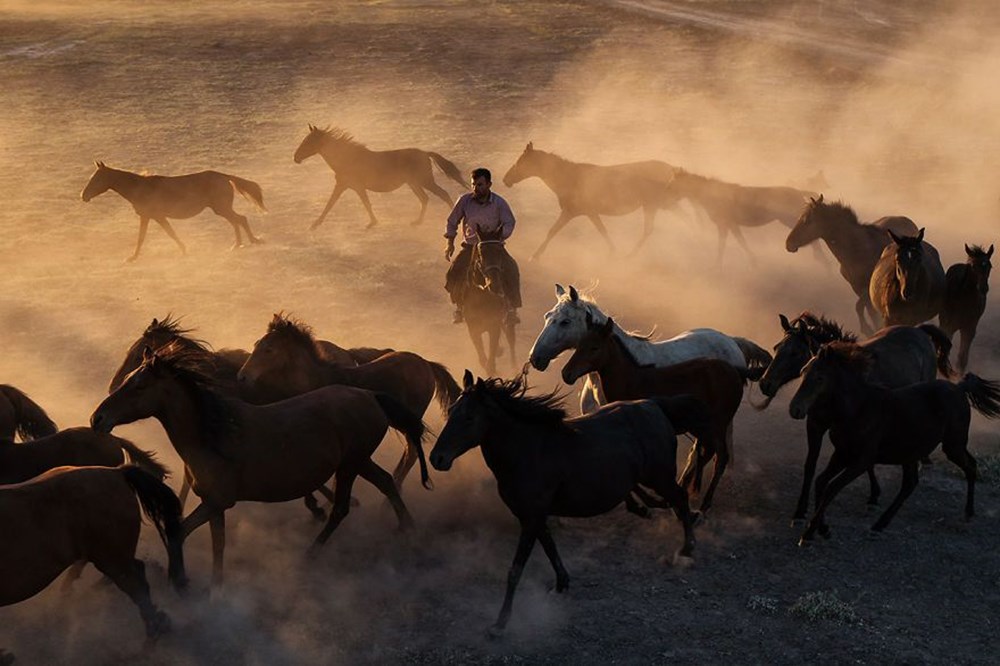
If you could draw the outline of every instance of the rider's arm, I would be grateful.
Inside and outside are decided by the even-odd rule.
[[[501,200],[499,208],[499,214],[502,233],[501,234],[502,239],[505,240],[509,238],[512,234],[515,226],[515,219],[509,206],[505,200]]]
[[[464,206],[466,197],[463,195],[458,198],[452,211],[449,215],[447,219],[446,231],[444,237],[452,240],[456,238],[459,223],[465,218]]]

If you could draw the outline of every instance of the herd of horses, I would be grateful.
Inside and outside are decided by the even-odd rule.
[[[13,386],[0,386],[0,516],[11,544],[0,552],[0,606],[34,596],[68,568],[67,586],[89,562],[136,603],[150,641],[169,629],[169,619],[152,601],[142,562],[135,557],[142,511],[154,524],[167,551],[169,579],[179,592],[187,586],[183,540],[207,522],[211,536],[213,587],[223,583],[227,511],[240,502],[302,501],[321,526],[309,550],[314,556],[352,510],[352,486],[360,476],[386,497],[402,530],[414,524],[402,494],[405,479],[416,464],[423,487],[432,488],[428,466],[445,473],[457,458],[477,445],[521,531],[494,633],[502,632],[511,615],[515,587],[537,540],[555,571],[557,592],[567,590],[570,581],[547,521],[550,516],[594,517],[623,503],[629,512],[646,517],[656,508],[671,508],[684,530],[678,559],[694,556],[696,523],[712,507],[738,441],[733,424],[750,382],[759,384],[765,410],[782,386],[802,377],[788,409],[792,419],[806,419],[807,456],[793,522],[806,522],[799,543],[831,534],[825,515],[839,491],[863,473],[869,475],[871,505],[881,497],[875,465],[901,466],[902,488],[871,529],[885,529],[917,484],[921,462],[939,445],[968,481],[964,514],[973,517],[976,462],[967,449],[971,412],[1000,417],[1000,384],[964,372],[978,324],[985,310],[993,247],[965,246],[967,261],[944,270],[937,251],[911,219],[893,216],[862,224],[849,206],[791,187],[747,187],[700,176],[657,160],[606,167],[572,162],[529,145],[503,178],[508,187],[536,175],[557,194],[561,212],[534,256],[573,218],[584,215],[614,248],[601,216],[644,211],[644,229],[636,250],[648,239],[658,210],[683,213],[680,203],[719,227],[719,259],[729,234],[750,254],[739,227],[779,221],[791,228],[785,245],[789,253],[823,240],[853,291],[863,340],[808,310],[791,320],[780,314],[780,338],[772,354],[748,339],[701,327],[660,342],[625,331],[587,295],[562,285],[518,377],[496,378],[501,332],[506,334],[512,368],[518,359],[513,324],[496,317],[503,300],[494,290],[500,263],[496,240],[484,235],[476,249],[465,316],[487,378],[465,371],[461,386],[443,365],[412,352],[378,347],[344,348],[316,337],[309,325],[278,312],[251,350],[212,347],[173,318],[154,319],[129,348],[87,426],[59,430],[42,408]],[[264,209],[261,187],[254,182],[214,171],[175,177],[144,176],[98,164],[82,199],[113,189],[131,202],[140,218],[137,258],[152,219],[185,251],[169,222],[210,209],[231,222],[238,245],[261,241],[231,205],[237,191]],[[293,159],[321,155],[338,177],[333,193],[313,227],[319,226],[345,190],[355,190],[376,225],[367,192],[410,187],[422,205],[416,223],[424,219],[429,192],[450,204],[450,195],[433,181],[432,164],[461,184],[459,169],[440,154],[415,149],[372,151],[341,130],[311,127]],[[111,433],[118,426],[149,418],[158,420],[183,464],[180,496],[165,485],[168,472],[155,455]],[[572,352],[561,373],[566,385],[586,377],[580,416],[570,418],[558,393],[530,395],[527,382],[529,367],[542,372],[562,352]],[[391,474],[372,460],[390,428],[404,436],[403,453]],[[435,399],[446,422],[427,456],[425,415]],[[816,475],[818,454],[827,433],[834,451],[824,470]],[[693,439],[683,470],[676,465],[681,434]],[[954,333],[962,332],[956,372],[949,360]],[[191,492],[199,502],[185,517],[181,512]]]

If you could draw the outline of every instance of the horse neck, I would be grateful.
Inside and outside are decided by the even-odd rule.
[[[114,169],[112,172],[115,176],[112,180],[109,189],[113,190],[125,198],[130,200],[135,193],[144,178],[143,176],[127,171]]]
[[[539,167],[533,175],[538,177],[552,190],[558,193],[573,189],[578,176],[579,164],[570,161],[552,154],[536,151],[540,155]]]
[[[330,167],[334,169],[349,165],[360,151],[366,151],[368,150],[360,146],[356,146],[346,142],[339,142],[328,139],[322,142],[318,152]]]
[[[525,445],[538,440],[538,427],[519,421],[507,415],[492,417],[490,427],[485,437],[480,443],[485,462],[499,482],[503,481],[519,464],[524,458]]]
[[[639,338],[628,333],[615,322],[613,325],[612,333],[625,347],[632,356],[640,363],[653,362],[654,350],[654,344],[648,340]],[[589,310],[595,323],[600,324],[606,323],[608,317],[595,304],[589,303]]]
[[[193,391],[178,387],[177,395],[168,396],[164,403],[169,406],[162,409],[155,416],[164,428],[173,447],[186,464],[195,469],[213,463],[224,462],[222,456],[215,450],[220,442],[209,442],[203,428],[202,415],[194,397]]]
[[[608,400],[628,399],[633,393],[632,389],[636,378],[637,365],[613,339],[609,339],[608,344],[610,348],[607,361],[595,371],[600,376],[603,390]]]
[[[878,389],[869,383],[860,375],[849,369],[841,369],[839,373],[839,379],[836,385],[829,394],[821,397],[825,404],[830,405],[837,413],[846,418],[854,418],[862,407]]]

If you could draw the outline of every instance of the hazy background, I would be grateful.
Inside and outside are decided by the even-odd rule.
[[[218,347],[251,347],[275,311],[291,312],[337,343],[410,349],[449,366],[457,377],[476,360],[463,327],[453,326],[443,283],[444,205],[432,198],[424,226],[410,227],[419,204],[408,190],[370,196],[381,224],[368,232],[362,204],[348,191],[316,233],[307,231],[332,190],[332,174],[318,156],[298,166],[290,159],[310,123],[343,127],[374,150],[413,146],[442,153],[464,170],[486,165],[519,219],[509,250],[521,261],[524,297],[517,362],[521,364],[553,300],[552,283],[596,285],[597,300],[625,326],[669,335],[706,325],[771,346],[780,338],[777,315],[817,309],[856,329],[853,293],[837,273],[816,263],[811,252],[786,253],[780,224],[744,232],[759,260],[754,267],[731,239],[722,268],[715,265],[716,229],[660,214],[655,234],[637,258],[613,257],[587,219],[571,222],[537,264],[526,262],[559,212],[553,194],[537,179],[506,189],[500,180],[528,142],[573,160],[606,164],[656,158],[725,180],[754,185],[801,184],[821,169],[831,186],[825,195],[852,204],[865,222],[891,213],[912,216],[948,264],[963,260],[962,243],[994,243],[998,220],[1000,9],[986,2],[725,1],[651,2],[357,2],[7,2],[0,5],[0,254],[7,271],[0,299],[0,380],[28,391],[64,427],[86,423],[125,351],[151,319],[172,312]],[[300,555],[318,528],[298,505],[240,506],[230,512],[227,589],[213,601],[176,599],[154,572],[154,596],[173,616],[178,630],[151,656],[169,663],[512,659],[559,659],[568,648],[595,659],[651,659],[674,632],[666,620],[648,623],[652,608],[696,637],[715,621],[757,630],[755,659],[817,657],[811,642],[780,644],[787,619],[738,618],[747,591],[730,563],[765,574],[794,565],[798,577],[769,581],[774,595],[790,601],[815,580],[843,581],[863,548],[879,561],[911,556],[926,537],[894,524],[891,543],[870,544],[861,536],[860,484],[844,493],[844,541],[804,564],[785,522],[798,487],[804,429],[787,418],[786,395],[765,415],[744,407],[738,418],[736,466],[719,491],[718,519],[699,531],[701,566],[691,574],[664,573],[654,559],[678,544],[676,523],[666,514],[651,525],[614,516],[590,522],[570,521],[557,539],[576,583],[568,601],[544,594],[551,574],[540,552],[535,554],[516,601],[510,639],[497,647],[480,637],[496,611],[516,532],[476,451],[426,494],[413,482],[405,496],[420,525],[413,537],[396,537],[390,512],[368,487],[319,562],[306,564]],[[260,182],[269,215],[236,201],[266,245],[230,253],[231,227],[209,213],[173,225],[190,250],[185,258],[155,225],[136,264],[121,263],[134,247],[138,221],[128,203],[112,192],[83,205],[78,197],[97,159],[125,169],[170,175],[212,168]],[[46,660],[112,662],[135,658],[142,637],[135,611],[117,591],[91,588],[92,572],[67,600],[55,589],[0,613],[0,641],[27,663]],[[921,644],[900,630],[920,622],[913,600],[940,593],[935,571],[896,598],[883,632],[844,642],[884,657]],[[926,501],[927,517],[908,504],[896,521],[923,531],[932,520],[957,518],[962,485],[939,464],[937,500],[923,484],[910,502]],[[997,320],[991,303],[972,354],[972,370],[997,377]],[[975,550],[997,525],[997,491],[986,488],[978,497],[984,521],[957,536]],[[118,429],[180,469],[160,426],[151,421]],[[962,637],[971,653],[997,633],[974,623],[946,629],[930,623],[919,635]],[[196,586],[208,584],[208,530],[190,539],[187,562]],[[630,248],[642,227],[639,214],[605,220],[619,247]],[[662,658],[717,659],[729,648],[702,641],[703,654],[675,646]],[[995,428],[974,422],[973,451],[997,453]],[[960,574],[979,548],[950,564],[956,601],[968,591]],[[976,598],[988,608],[1000,587],[995,561],[992,568]],[[142,556],[164,560],[153,533],[145,533]],[[531,381],[544,388],[557,385],[559,364]],[[391,437],[378,458],[391,465],[401,449]],[[789,561],[746,555],[767,544]],[[680,621],[668,604],[695,610]],[[925,557],[927,565],[948,560],[948,551]],[[456,196],[460,189],[438,173],[438,182]]]

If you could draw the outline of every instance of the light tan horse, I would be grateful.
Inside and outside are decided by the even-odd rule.
[[[60,467],[24,483],[0,486],[0,523],[3,527],[3,546],[0,550],[0,606],[17,603],[38,594],[66,569],[81,560],[91,562],[137,605],[145,626],[147,638],[151,640],[170,629],[169,618],[152,603],[143,562],[135,557],[141,522],[137,498],[144,512],[156,526],[167,548],[170,580],[179,591],[186,583],[183,560],[179,501],[171,490],[153,476],[135,465],[119,467]]]
[[[222,583],[226,511],[240,501],[285,502],[305,496],[336,475],[336,499],[327,523],[313,543],[313,550],[322,545],[349,512],[351,488],[359,475],[386,495],[394,509],[402,529],[413,522],[389,474],[370,459],[390,426],[402,431],[417,450],[423,483],[430,486],[421,441],[424,431],[422,420],[389,396],[346,386],[331,386],[270,405],[254,406],[214,390],[209,377],[199,365],[200,356],[173,343],[155,352],[146,349],[142,364],[96,409],[90,420],[93,428],[106,433],[120,425],[151,417],[161,422],[173,446],[193,475],[193,491],[203,502],[185,519],[183,529],[185,536],[206,522],[210,524],[213,548],[213,584]]]
[[[114,190],[131,203],[140,220],[139,234],[135,251],[126,261],[133,261],[138,257],[144,241],[150,219],[156,221],[185,254],[186,248],[169,223],[167,218],[180,219],[191,218],[208,208],[231,224],[236,235],[232,250],[243,246],[241,230],[245,231],[250,242],[255,244],[263,241],[252,233],[246,217],[235,212],[232,205],[235,191],[247,198],[261,211],[265,211],[261,189],[258,183],[216,171],[205,171],[177,176],[143,175],[110,167],[99,161],[95,162],[96,170],[82,192],[81,197],[84,203],[109,190]]]

